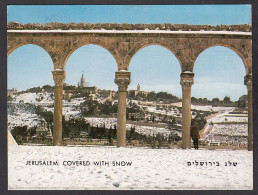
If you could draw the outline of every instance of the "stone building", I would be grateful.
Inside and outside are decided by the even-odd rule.
[[[52,137],[51,129],[50,131],[47,127],[47,125],[45,121],[41,121],[38,125],[36,131],[36,137],[43,137],[41,138],[45,137],[44,138],[48,137]]]
[[[87,82],[85,82],[85,78],[83,73],[80,80],[78,83],[78,87],[89,87],[89,83]]]
[[[81,23],[77,24],[72,23],[68,24],[59,23],[39,24],[27,24],[7,23],[7,55],[9,55],[17,48],[26,44],[35,44],[45,49],[53,60],[53,69],[52,73],[55,84],[54,122],[53,127],[53,145],[59,146],[62,145],[62,100],[63,86],[66,76],[66,72],[65,65],[71,54],[80,47],[87,44],[95,44],[108,50],[113,56],[117,63],[117,69],[114,82],[117,84],[118,98],[117,125],[117,147],[124,147],[126,144],[126,110],[128,87],[131,82],[131,73],[129,70],[131,60],[136,53],[141,49],[149,45],[157,45],[165,47],[175,55],[179,62],[181,70],[180,79],[180,84],[182,88],[182,149],[191,149],[191,138],[190,134],[191,120],[191,90],[194,83],[194,64],[199,55],[206,49],[216,46],[222,46],[227,47],[237,53],[244,63],[246,74],[244,78],[244,82],[247,87],[248,95],[248,151],[253,150],[253,115],[252,98],[253,94],[252,81],[252,26],[247,24],[243,25],[216,25],[218,26],[204,25],[170,24],[116,24],[110,23],[102,24],[98,23],[94,24]]]
[[[142,91],[140,90],[141,88],[140,84],[138,82],[137,89],[138,90],[129,90],[129,94],[128,92],[129,97],[136,98],[137,95],[139,95],[143,97],[147,97],[148,93],[149,92]]]
[[[63,90],[63,98],[64,100],[68,100],[71,99],[72,95],[71,91],[70,93],[71,90]]]
[[[138,82],[137,88],[137,92],[140,92],[140,84]]]
[[[10,88],[7,92],[8,97],[9,96],[12,96],[16,94],[17,94],[17,89],[15,88],[11,89]]]
[[[85,87],[84,89],[87,93],[92,94],[97,94],[99,89],[95,86],[91,86],[93,87]]]

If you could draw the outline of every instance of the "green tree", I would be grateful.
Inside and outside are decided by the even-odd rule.
[[[48,92],[53,92],[54,91],[54,87],[49,85],[45,85],[41,88]]]
[[[212,101],[212,103],[219,103],[220,102],[219,98],[213,98]]]
[[[28,129],[30,133],[30,135],[31,137],[35,135],[36,135],[36,131],[37,127],[35,126],[33,127],[32,127]]]
[[[27,135],[27,126],[17,126],[12,129],[14,130],[11,130],[11,132],[14,138],[18,144],[22,144],[24,137],[28,136]]]
[[[152,92],[148,93],[147,97],[148,101],[152,101],[156,98],[156,94],[153,90]]]
[[[13,101],[13,100],[12,96],[8,95],[7,100],[8,102]]]
[[[223,101],[226,105],[227,104],[231,103],[230,97],[226,96],[225,96]]]

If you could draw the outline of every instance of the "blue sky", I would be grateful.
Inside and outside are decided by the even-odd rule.
[[[61,22],[65,23],[74,22],[99,23],[111,22],[114,23],[167,23],[208,24],[214,25],[223,24],[246,24],[251,23],[251,5],[186,5],[140,6],[136,5],[124,6],[92,6],[8,6],[8,21],[16,21],[22,23],[34,23],[39,22],[43,24],[49,22]],[[218,97],[222,99],[226,96],[230,96],[232,100],[237,100],[242,94],[246,94],[246,87],[243,83],[243,78],[245,74],[244,64],[239,56],[230,49],[223,47],[212,47],[201,53],[194,66],[195,80],[192,90],[192,95],[196,97],[206,97],[210,99],[214,97]],[[162,47],[153,45],[142,49],[134,56],[130,64],[129,70],[132,74],[132,82],[128,89],[135,89],[139,82],[143,90],[167,91],[181,97],[180,74],[180,66],[175,56],[168,50]],[[117,68],[116,62],[110,53],[101,47],[94,45],[87,45],[78,49],[72,54],[67,62],[66,69],[66,82],[75,85],[79,80],[83,71],[87,81],[92,85],[98,86],[96,87],[116,90],[117,86],[114,83],[114,75]],[[47,84],[53,85],[51,70],[53,70],[53,66],[50,56],[41,48],[34,45],[25,45],[13,51],[8,58],[8,88],[16,87],[21,90],[35,86],[41,86]]]
[[[8,6],[8,21],[17,21],[23,23],[30,23],[39,22],[43,23],[50,22],[79,22],[96,23],[100,22],[103,23],[107,22],[118,23],[172,23],[205,24],[209,24],[213,25],[222,24],[236,24],[251,23],[251,5],[90,5],[86,6],[76,5],[62,5],[56,6],[52,5],[44,6],[32,6]]]

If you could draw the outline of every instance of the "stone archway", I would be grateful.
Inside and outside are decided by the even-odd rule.
[[[116,61],[118,67],[119,58],[117,52],[106,39],[90,39],[86,38],[84,39],[73,40],[76,42],[74,42],[71,40],[69,40],[67,44],[68,46],[67,50],[65,53],[65,58],[64,65],[63,69],[64,69],[66,65],[68,60],[73,53],[82,47],[86,46],[87,45],[95,45],[100,47],[104,49],[110,53]]]
[[[244,84],[247,86],[248,96],[248,150],[251,151],[253,150],[253,118],[252,97],[252,53],[250,53],[251,47],[251,43],[245,45],[242,43],[237,44],[228,42],[229,43],[223,43],[225,42],[219,43],[218,41],[214,43],[212,43],[212,42],[205,45],[204,47],[200,47],[197,56],[196,54],[195,62],[199,56],[208,49],[214,47],[219,46],[227,48],[231,50],[239,56],[244,66],[245,70]]]
[[[22,62],[24,63],[25,61],[25,66],[17,68],[17,66],[14,68],[19,70],[19,75],[17,75],[14,79],[15,83],[17,83],[17,81],[31,81],[28,83],[32,83],[37,82],[38,78],[38,75],[42,74],[41,75],[44,81],[52,81],[51,78],[51,70],[53,66],[53,62],[51,57],[49,53],[41,42],[37,42],[26,40],[22,43],[21,40],[17,41],[17,45],[14,44],[9,46],[8,49],[7,54],[8,58],[12,58],[15,59],[15,66],[18,61],[18,64]],[[29,58],[24,58],[20,59],[20,56],[24,56],[20,54],[18,58],[13,58],[17,50],[22,50],[23,53],[28,53],[28,48],[30,53]],[[39,56],[41,57],[44,67],[41,63],[37,64],[35,62],[35,56],[32,54],[40,54]],[[31,72],[30,77],[24,77],[23,70]],[[8,141],[12,142],[13,137],[8,136]],[[10,66],[9,61],[8,62],[8,73],[13,71],[13,69],[9,71],[9,66]],[[30,64],[30,62],[34,62],[32,66],[28,67],[27,64]],[[50,70],[45,69],[45,65],[49,65],[48,67]],[[9,74],[8,76],[8,82],[10,81]],[[39,72],[40,67],[43,67],[40,72]],[[34,66],[34,65],[38,65],[40,64],[42,66]],[[51,84],[49,83],[45,83],[46,85]],[[28,87],[28,85],[27,84],[26,89],[27,87],[29,88],[33,86]]]
[[[176,48],[170,48],[168,43],[165,43],[165,41],[160,42],[160,40],[153,41],[153,38],[151,43],[150,40],[145,40],[139,44],[130,51],[130,58],[128,57],[129,64],[128,65],[128,71],[130,71],[132,80],[138,78],[138,83],[140,77],[144,78],[146,79],[142,79],[142,82],[145,80],[152,81],[151,84],[155,85],[154,80],[160,85],[165,84],[171,85],[176,83],[180,88],[180,74],[182,70],[182,66],[180,60],[181,59],[174,54],[177,53],[173,50]],[[135,63],[140,60],[140,56],[143,57],[146,64],[146,60],[151,59],[151,60],[147,62],[150,65],[144,66],[140,63]],[[166,61],[170,63],[165,65],[160,62],[160,60],[158,64],[157,61],[161,59],[163,63],[165,57],[162,55],[166,55]],[[146,51],[146,50],[152,53],[149,56]],[[150,85],[151,82],[145,82],[146,85]],[[145,70],[147,69],[152,70],[151,72]],[[171,79],[171,77],[176,77],[176,79]],[[156,56],[156,58],[152,56],[152,54]],[[142,67],[141,69],[134,67]],[[150,50],[154,47],[155,49]],[[153,92],[155,90],[152,88]],[[156,63],[153,63],[154,60]],[[146,54],[148,57],[147,59]],[[138,76],[137,78],[136,73]],[[164,90],[166,89],[161,89]],[[151,80],[150,79],[151,76]]]
[[[118,110],[120,121],[124,120],[124,93],[126,93],[131,78],[128,69],[131,58],[142,46],[153,44],[159,44],[164,46],[171,51],[179,59],[181,66],[181,79],[183,102],[183,132],[189,133],[190,129],[191,107],[191,88],[194,76],[193,71],[194,63],[198,55],[207,47],[218,44],[231,46],[236,49],[243,58],[244,63],[247,65],[247,75],[244,81],[248,87],[250,113],[251,113],[252,101],[252,34],[250,25],[219,26],[201,25],[182,25],[148,24],[135,24],[135,25],[121,24],[104,24],[93,25],[87,24],[61,24],[55,23],[51,26],[17,25],[16,23],[8,25],[7,39],[8,47],[8,54],[16,47],[20,44],[29,43],[40,44],[50,55],[54,65],[53,75],[55,83],[55,106],[54,116],[56,125],[58,131],[62,131],[61,122],[62,124],[62,97],[60,96],[61,90],[65,77],[64,67],[67,59],[74,49],[84,44],[96,44],[104,47],[113,55],[116,60],[118,67],[115,82],[118,86],[120,97],[123,101],[120,101]],[[188,140],[183,135],[183,148],[189,148]],[[249,128],[251,128],[251,124],[252,116],[249,114],[250,123]],[[57,142],[53,145],[61,144],[61,142]]]
[[[178,56],[177,56],[175,48],[172,47],[171,49],[170,44],[169,46],[168,42],[163,41],[161,43],[158,39],[155,43],[155,41],[151,42],[146,40],[138,44],[129,51],[127,57],[126,55],[126,59],[128,67],[127,69],[129,69],[130,63],[132,59],[138,52],[147,47],[155,45],[155,46],[159,46],[166,49],[170,51],[173,56],[175,56],[178,61],[179,62],[181,71],[182,71],[182,65],[181,58]]]
[[[205,52],[207,49],[218,46],[224,47],[229,49],[236,53],[241,59],[243,62],[245,68],[246,74],[246,75],[251,74],[252,74],[252,68],[249,68],[253,66],[251,65],[252,61],[252,53],[250,53],[251,45],[251,44],[246,45],[242,43],[222,43],[217,42],[213,43],[211,42],[207,44],[199,47],[195,55],[195,62],[198,57],[199,57],[201,53]]]
[[[28,45],[33,45],[37,46],[41,48],[48,53],[50,57],[51,57],[51,56],[45,44],[43,43],[39,40],[19,40],[17,41],[12,42],[10,43],[12,44],[8,45],[7,50],[7,56],[8,56],[15,50],[23,46]]]

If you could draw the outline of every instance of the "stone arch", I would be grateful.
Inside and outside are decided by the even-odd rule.
[[[30,51],[31,52],[25,51],[24,55],[19,54],[17,57],[20,58],[25,58],[14,63],[9,64],[9,60],[8,63],[8,72],[10,67],[12,71],[14,67],[16,67],[17,62],[18,64],[21,63],[23,65],[26,60],[26,62],[24,66],[20,66],[23,70],[28,70],[28,69],[32,72],[33,76],[29,76],[33,79],[37,79],[39,78],[34,78],[34,75],[38,76],[38,69],[42,68],[42,72],[41,72],[43,76],[41,82],[43,81],[44,82],[39,84],[48,85],[52,85],[52,83],[48,83],[48,81],[52,81],[51,75],[52,76],[51,70],[52,70],[54,66],[53,59],[47,50],[43,47],[41,45],[29,42],[21,42],[20,44],[16,44],[15,46],[8,50],[8,54],[7,57],[10,58],[18,60],[17,59],[12,57],[15,57],[9,54],[15,54],[12,52],[17,49],[22,51],[28,49],[29,47]],[[37,66],[33,66],[35,65],[35,59],[31,58],[33,54],[43,56],[43,61],[41,61],[42,63],[37,64],[37,61],[36,64]],[[20,77],[15,77],[15,81],[21,79],[21,76],[24,80],[24,75],[19,73]],[[28,48],[23,48],[19,48],[24,46]],[[29,59],[27,58],[29,55]],[[13,78],[12,76],[9,78]],[[29,87],[33,87],[35,86],[31,86]],[[30,63],[33,62],[33,64]]]
[[[156,44],[151,44],[141,48],[137,54],[132,59],[130,63],[130,67],[128,67],[128,71],[131,73],[131,77],[130,90],[136,89],[137,83],[144,86],[145,90],[149,91],[153,91],[159,92],[164,90],[177,96],[181,97],[180,74],[182,70],[180,68],[180,64],[177,58],[171,52],[171,51],[166,48]],[[159,85],[168,85],[166,89]],[[161,60],[163,62],[160,64]]]
[[[34,42],[35,41],[23,41],[21,42],[20,42],[16,44],[16,43],[9,45],[8,44],[7,51],[7,56],[8,56],[16,49],[22,46],[32,44],[30,45],[35,45],[40,47],[48,53],[48,54],[51,58],[52,60],[52,58],[50,53],[42,42],[38,41]]]
[[[245,67],[246,74],[249,74],[250,73],[250,69],[249,65],[250,66],[248,62],[247,61],[248,59],[243,56],[246,56],[235,47],[231,45],[227,44],[222,44],[218,43],[216,44],[212,44],[206,47],[202,48],[196,52],[195,60],[194,61],[193,68],[194,70],[194,66],[197,59],[200,55],[202,53],[206,51],[207,49],[218,46],[224,47],[229,49],[236,53],[241,59]]]
[[[66,82],[71,84],[76,81],[72,80],[73,76],[78,75],[82,73],[87,77],[87,82],[94,84],[99,86],[96,86],[100,88],[107,89],[116,90],[114,80],[115,73],[117,70],[117,63],[114,57],[104,48],[98,45],[94,44],[86,44],[74,50],[68,58],[64,68],[66,73]],[[97,82],[96,84],[96,78],[104,78]]]
[[[22,42],[18,44],[16,44],[13,46],[11,47],[10,45],[10,50],[8,47],[7,56],[8,56],[15,50],[19,48],[20,47],[24,46],[25,45],[33,45],[37,46],[41,48],[48,54],[51,59],[52,65],[54,66],[53,58],[52,57],[50,53],[43,45],[43,43],[39,42],[41,43],[35,42]]]
[[[182,63],[181,59],[177,56],[175,51],[171,49],[172,48],[167,45],[163,43],[156,42],[153,42],[149,43],[143,44],[133,48],[133,49],[129,51],[128,55],[126,57],[127,66],[127,70],[128,70],[131,60],[134,56],[137,53],[142,49],[149,46],[155,45],[160,46],[164,48],[169,50],[177,59],[180,65],[181,70],[182,72]]]
[[[79,43],[76,47],[74,47],[68,51],[65,57],[64,62],[63,69],[64,69],[66,65],[68,60],[73,53],[78,49],[84,46],[89,45],[95,45],[100,47],[104,49],[110,53],[112,55],[116,62],[118,68],[118,59],[117,55],[115,51],[112,47],[108,45],[104,45],[99,43],[93,42],[88,41],[88,42]]]
[[[18,43],[13,42],[15,41],[10,41],[8,40],[8,44],[9,42],[10,42],[10,46],[9,43],[7,47],[7,56],[9,56],[14,50],[19,48],[20,47],[26,45],[35,45],[41,48],[48,54],[51,59],[52,65],[54,69],[55,66],[55,59],[50,50],[48,50],[47,44],[44,43],[38,40],[28,41],[29,40],[21,41]]]

